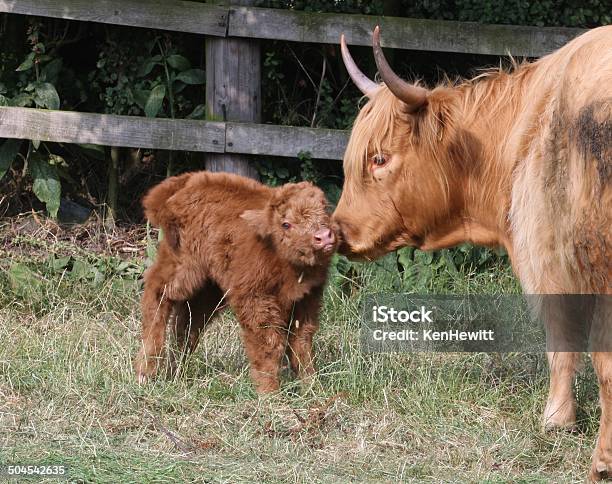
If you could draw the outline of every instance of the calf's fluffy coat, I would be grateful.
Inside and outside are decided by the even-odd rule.
[[[274,391],[279,387],[278,374],[283,357],[286,353],[292,368],[301,379],[310,376],[314,371],[312,359],[312,338],[318,328],[318,314],[330,258],[336,247],[336,230],[326,209],[327,203],[321,190],[306,182],[271,188],[249,179],[225,173],[196,172],[170,178],[153,188],[142,200],[146,215],[152,224],[162,228],[164,234],[154,265],[145,272],[145,287],[142,299],[142,347],[135,361],[135,369],[140,382],[155,374],[165,345],[166,325],[171,316],[178,344],[189,352],[195,348],[202,330],[227,302],[233,309],[242,329],[242,337],[256,389],[259,393]]]

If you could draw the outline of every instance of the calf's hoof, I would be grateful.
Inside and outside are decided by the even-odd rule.
[[[157,370],[157,361],[151,358],[147,358],[140,352],[134,361],[134,368],[137,378],[139,384],[144,384],[152,377],[156,374]]]

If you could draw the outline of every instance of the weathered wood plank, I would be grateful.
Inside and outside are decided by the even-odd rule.
[[[330,14],[248,7],[235,7],[230,12],[228,35],[240,37],[274,39],[291,41],[335,44],[339,42],[340,33],[345,33],[349,45],[371,45],[371,34],[376,24],[381,26],[381,43],[386,47],[418,50],[503,55],[509,53],[516,56],[537,57],[553,51],[584,31],[576,28],[539,27],[499,25],[393,17],[383,17],[349,14]]]
[[[210,152],[223,152],[225,144],[225,127],[223,123],[188,120],[155,119],[141,117],[109,115],[10,107],[0,107],[0,137],[8,138],[35,139],[43,141],[75,143],[86,143],[110,146],[131,147],[143,147],[159,149]]]
[[[71,143],[87,143],[110,146],[135,147],[220,153],[297,157],[300,152],[309,152],[313,158],[336,160],[342,160],[349,135],[348,131],[326,129],[229,122],[216,122],[184,120],[157,119],[129,116],[122,116],[10,107],[0,107],[0,138],[37,139],[43,141]]]
[[[349,132],[340,130],[283,126],[260,124],[237,123],[227,122],[226,127],[226,151],[232,153],[247,153],[261,155],[297,157],[300,152],[309,152],[311,157],[321,159],[342,160],[348,140]]]
[[[208,119],[219,119],[226,121],[261,123],[261,58],[260,41],[240,38],[223,38],[207,37],[206,42],[206,103]],[[248,156],[242,154],[226,153],[221,154],[211,153],[206,156],[206,170],[231,172],[258,179],[258,173]],[[242,5],[253,4],[253,0],[232,0],[232,4],[238,2]]]
[[[228,8],[224,7],[178,0],[0,0],[0,12],[69,19],[148,28],[204,34],[214,36],[226,36]]]

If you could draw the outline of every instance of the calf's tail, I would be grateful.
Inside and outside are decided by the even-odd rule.
[[[168,178],[151,189],[143,198],[142,203],[145,215],[152,225],[162,229],[169,245],[173,248],[178,248],[179,243],[178,236],[178,226],[174,216],[167,204],[168,199],[184,187],[191,175],[190,172],[182,175]]]

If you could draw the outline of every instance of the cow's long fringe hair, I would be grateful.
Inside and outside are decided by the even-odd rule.
[[[383,147],[398,135],[414,149],[437,165],[432,167],[432,175],[443,178],[447,172],[446,165],[450,161],[446,155],[449,142],[462,143],[461,139],[456,137],[458,127],[468,125],[483,113],[494,118],[496,113],[508,106],[520,106],[516,99],[522,95],[522,88],[524,81],[537,63],[519,63],[511,58],[511,66],[509,70],[501,67],[485,71],[471,79],[445,80],[430,92],[427,107],[413,115],[407,113],[404,104],[390,92],[388,88],[383,84],[371,95],[361,110],[353,126],[351,138],[344,157],[344,168],[346,176],[354,180],[361,180],[365,178],[368,158],[383,151]],[[344,189],[353,189],[355,184],[347,184]],[[439,179],[441,183],[448,186],[447,180]]]

